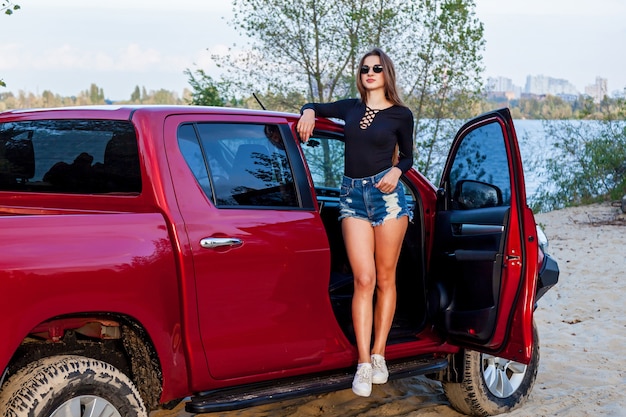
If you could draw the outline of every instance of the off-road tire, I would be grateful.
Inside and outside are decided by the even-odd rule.
[[[484,376],[484,360],[486,356],[478,352],[466,350],[464,356],[463,382],[459,383],[444,382],[443,387],[448,400],[453,408],[462,413],[471,416],[492,416],[511,411],[517,408],[526,401],[532,390],[536,377],[540,358],[538,331],[533,321],[533,328],[534,342],[531,360],[526,369],[521,380],[514,391],[505,395],[496,395],[490,390]]]
[[[45,358],[32,363],[18,371],[4,383],[0,392],[0,409],[4,412],[3,417],[54,417],[61,406],[66,406],[70,401],[92,403],[94,399],[100,403],[106,405],[106,411],[95,410],[94,416],[107,415],[126,417],[148,417],[147,412],[139,393],[131,380],[115,367],[101,361],[79,356],[64,355]],[[82,411],[72,416],[73,417],[83,417]],[[90,412],[88,404],[84,413]]]

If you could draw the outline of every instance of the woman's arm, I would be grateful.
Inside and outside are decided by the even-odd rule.
[[[300,140],[304,142],[308,141],[314,129],[315,123],[315,117],[323,117],[336,118],[345,120],[345,116],[348,109],[358,100],[352,99],[347,99],[329,103],[307,103],[301,107],[301,112],[302,116],[298,122],[296,130],[300,136]]]
[[[299,135],[301,141],[306,143],[311,136],[313,132],[315,124],[315,111],[311,108],[307,108],[302,110],[302,115],[299,120],[297,124],[296,130]]]
[[[414,122],[413,115],[410,109],[406,108],[406,114],[398,131],[398,137],[399,159],[398,163],[395,166],[400,169],[402,173],[406,172],[413,166],[413,153],[414,147],[413,140]]]

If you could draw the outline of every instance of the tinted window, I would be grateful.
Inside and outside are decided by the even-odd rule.
[[[197,135],[194,126],[191,124],[181,125],[178,131],[178,141],[181,152],[194,176],[206,194],[211,200],[213,199],[212,190],[209,179],[207,167]]]
[[[503,133],[500,125],[494,122],[480,127],[472,131],[464,137],[457,151],[450,174],[450,188],[454,196],[458,195],[462,187],[474,183],[481,183],[493,187],[501,196],[494,205],[510,205],[511,191],[511,186],[508,162]],[[481,187],[480,189],[488,190],[488,187]]]
[[[277,125],[249,124],[199,123],[181,125],[178,131],[178,139],[181,151],[191,170],[207,196],[219,207],[253,206],[262,207],[299,207],[292,173],[285,149],[283,140]]]
[[[141,178],[136,136],[131,122],[121,121],[87,120],[43,120],[41,121],[15,122],[0,124],[0,191],[75,193],[89,194],[96,193],[139,193],[141,189]]]

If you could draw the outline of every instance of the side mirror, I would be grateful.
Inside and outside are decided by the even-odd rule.
[[[463,210],[467,210],[481,208],[501,206],[503,205],[502,191],[495,185],[472,180],[460,180],[456,185],[453,200],[455,208]]]

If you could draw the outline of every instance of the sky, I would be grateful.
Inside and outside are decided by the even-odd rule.
[[[94,83],[104,91],[105,97],[114,100],[128,100],[136,85],[148,91],[164,89],[180,93],[190,85],[184,69],[202,69],[212,77],[219,77],[220,72],[209,57],[214,54],[225,54],[230,46],[244,47],[247,41],[229,24],[233,16],[231,0],[13,0],[22,7],[11,16],[0,15],[0,76],[7,85],[0,92],[16,92],[20,90],[40,94],[45,90],[64,96],[77,95]],[[538,75],[569,80],[581,92],[599,76],[608,80],[608,92],[623,91],[626,86],[626,54],[622,52],[626,39],[626,0],[476,0],[476,15],[484,24],[486,45],[483,55],[486,77],[502,76],[511,79],[516,86],[524,87],[527,75]]]

